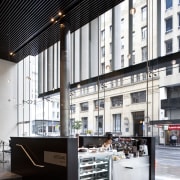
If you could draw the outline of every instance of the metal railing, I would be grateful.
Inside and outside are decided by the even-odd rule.
[[[2,152],[3,158],[4,159],[0,160],[0,163],[5,163],[9,162],[5,160],[5,156],[4,153],[6,152],[10,152],[10,150],[5,150],[4,146],[5,148],[5,142],[4,141],[0,141],[0,146],[2,143]]]
[[[21,147],[21,148],[29,159],[32,163],[34,166],[42,168],[46,166],[42,165],[40,165],[36,164],[28,153],[23,146],[24,145],[18,144],[15,145],[20,147]]]

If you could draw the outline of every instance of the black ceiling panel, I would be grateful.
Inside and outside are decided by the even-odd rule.
[[[118,4],[124,0],[0,0],[0,59],[11,61],[16,63],[28,55],[36,55],[56,42],[60,39],[59,24],[60,22],[65,21],[69,23],[71,32],[75,31],[95,18],[113,7]],[[65,16],[63,18],[59,18],[58,13],[61,10]],[[58,22],[54,24],[50,21],[52,17],[58,20]],[[13,51],[15,54],[13,57],[8,54]]]

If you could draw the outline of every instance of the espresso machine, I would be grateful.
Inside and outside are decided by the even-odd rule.
[[[148,155],[148,146],[146,144],[146,140],[145,139],[141,139],[139,146],[139,155],[142,156]]]
[[[139,145],[139,155],[141,156],[148,155],[148,149],[147,145],[143,144],[144,145]]]

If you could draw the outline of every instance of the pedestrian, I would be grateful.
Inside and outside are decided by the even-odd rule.
[[[177,141],[177,137],[174,133],[172,136],[172,138],[171,136],[173,146],[176,146]]]

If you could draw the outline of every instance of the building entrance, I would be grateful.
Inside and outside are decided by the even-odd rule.
[[[143,130],[144,132],[143,128],[144,129],[143,123],[144,125],[143,121],[144,123],[144,111],[140,111],[138,112],[134,112],[132,113],[133,119],[134,134],[134,136],[143,136]]]

